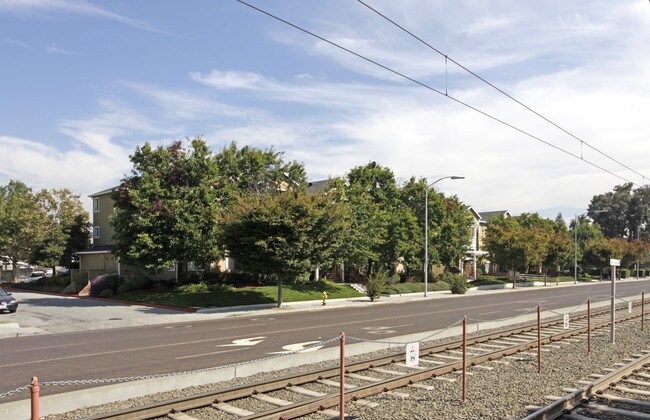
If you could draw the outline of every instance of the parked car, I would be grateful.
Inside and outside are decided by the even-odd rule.
[[[5,311],[12,313],[16,312],[18,305],[18,301],[13,297],[11,292],[8,292],[1,288],[0,289],[0,312]]]
[[[46,274],[44,271],[40,270],[33,270],[29,277],[29,281],[34,281],[46,276]]]

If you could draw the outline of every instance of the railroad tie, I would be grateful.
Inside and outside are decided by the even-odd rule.
[[[269,396],[265,394],[254,394],[253,393],[252,398],[280,407],[290,405],[294,403],[292,402],[273,397]]]
[[[438,361],[421,358],[419,360],[420,363],[429,364],[439,365],[443,365],[446,363],[444,362]]]
[[[390,370],[379,368],[369,368],[369,370],[378,373],[380,373],[388,375],[396,376],[400,376],[404,373],[401,372]]]
[[[620,409],[604,406],[599,404],[591,403],[587,403],[582,406],[602,413],[615,414],[626,417],[630,418],[643,419],[650,419],[650,415],[631,411],[629,410]]]
[[[387,391],[382,394],[386,395],[391,396],[396,398],[405,399],[410,397],[410,394],[392,391]]]
[[[646,396],[650,396],[650,392],[649,391],[639,390],[616,385],[611,389],[614,389],[623,392],[632,394]]]
[[[650,387],[650,382],[636,380],[634,379],[624,379],[623,382],[635,385],[646,387]]]
[[[439,377],[431,378],[431,380],[438,381],[449,382],[453,383],[457,381],[456,380],[455,378],[441,377],[443,376]]]
[[[375,408],[379,406],[379,404],[375,402],[368,401],[368,400],[361,399],[357,399],[352,401],[355,404],[365,407],[371,408]]]
[[[382,381],[382,379],[374,377],[367,376],[354,373],[347,373],[346,376],[347,377],[364,381],[369,382],[378,382]]]
[[[340,414],[339,412],[334,410],[326,409],[327,410],[318,411],[318,413],[319,413],[329,417],[328,418],[334,419],[338,419],[340,418]]]
[[[646,409],[650,409],[650,402],[648,401],[640,400],[625,398],[609,394],[599,394],[596,398],[600,398],[626,404],[631,405],[642,407]]]
[[[403,367],[411,369],[422,370],[426,369],[425,367],[414,365],[416,366],[408,366],[404,363],[394,363],[395,366]]]
[[[320,379],[315,382],[317,382],[321,384],[337,388],[340,388],[340,384],[341,383],[326,379]],[[355,388],[358,386],[347,383],[344,384],[345,389],[350,389]]]
[[[226,413],[241,417],[252,415],[255,413],[253,412],[242,409],[226,403],[221,402],[221,403],[212,404],[212,407],[220,410]]]
[[[436,389],[436,387],[417,383],[414,384],[408,384],[407,387],[411,388],[422,389],[428,391],[435,391]]]
[[[289,391],[303,395],[313,397],[321,397],[327,395],[327,394],[311,390],[301,387],[291,385],[293,386],[288,386],[285,388]]]
[[[167,416],[168,419],[173,420],[199,420],[194,417],[192,417],[183,413],[169,413]]]
[[[561,397],[550,395],[544,396],[544,399],[547,400],[552,401],[556,401],[564,398],[565,397]]]

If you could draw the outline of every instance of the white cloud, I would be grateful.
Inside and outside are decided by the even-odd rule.
[[[18,46],[22,47],[26,49],[30,49],[31,47],[30,45],[24,42],[17,40],[9,38],[5,38],[5,40],[4,41],[9,44]]]
[[[104,189],[117,183],[119,179],[129,168],[128,154],[123,151],[117,154],[109,155],[100,155],[75,148],[65,151],[61,151],[57,149],[36,141],[10,136],[0,136],[0,156],[4,156],[3,163],[0,167],[0,178],[5,180],[16,179],[24,182],[35,190],[55,188],[70,188],[75,194],[80,194],[88,212],[90,208],[90,201],[85,196]]]
[[[49,45],[47,48],[48,53],[60,54],[65,55],[72,55],[76,54],[72,52],[62,48],[58,47],[54,44]]]
[[[82,0],[2,0],[0,3],[0,12],[5,11],[23,13],[37,13],[43,11],[47,12],[54,11],[79,14],[103,18],[115,21],[143,30],[154,32],[163,33],[147,22],[131,18],[115,13]]]

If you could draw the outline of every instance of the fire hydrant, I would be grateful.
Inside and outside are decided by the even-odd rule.
[[[559,277],[556,277],[556,286],[560,285],[559,284]]]
[[[323,291],[322,296],[322,305],[326,305],[326,303],[328,296],[326,291]]]

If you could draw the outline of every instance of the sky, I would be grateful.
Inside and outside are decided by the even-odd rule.
[[[551,218],[561,211],[566,218],[585,211],[592,197],[629,181],[638,187],[649,183],[650,165],[650,3],[646,0],[501,1],[437,0],[342,0],[248,0],[251,4],[322,37],[318,39],[234,0],[154,1],[0,0],[0,186],[18,179],[34,189],[67,188],[80,196],[88,211],[92,207],[88,195],[115,186],[131,170],[129,155],[146,142],[158,146],[202,135],[214,152],[231,143],[283,151],[285,159],[304,163],[310,181],[345,175],[350,169],[373,161],[392,170],[401,182],[413,176],[432,182],[447,175],[464,176],[463,180],[442,180],[434,186],[480,211],[536,212]],[[431,49],[366,6],[370,6],[430,45]],[[379,66],[327,43],[325,39],[376,62]],[[518,101],[514,101],[465,70],[469,70]]]

